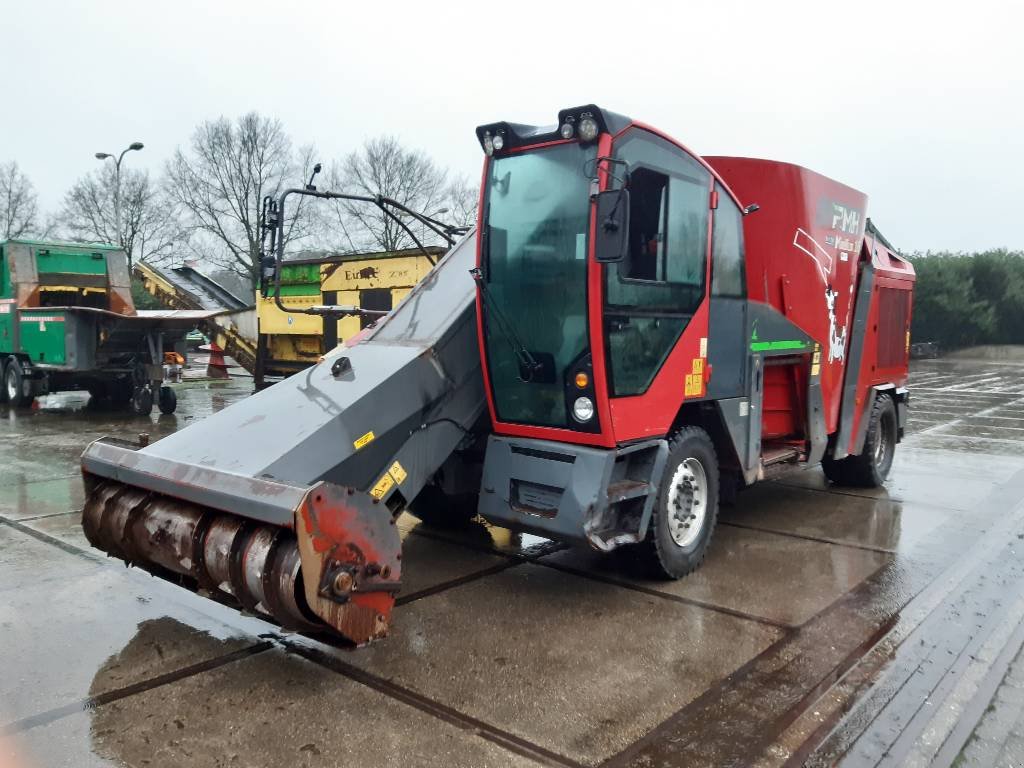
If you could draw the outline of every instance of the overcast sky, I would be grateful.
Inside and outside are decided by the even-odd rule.
[[[905,250],[1024,248],[1024,230],[1018,210],[1024,189],[1024,15],[1011,1],[935,2],[726,2],[486,2],[281,2],[181,0],[175,3],[60,0],[0,0],[5,95],[0,120],[0,162],[14,159],[32,179],[46,208],[54,208],[75,178],[96,167],[95,151],[115,152],[138,139],[147,145],[124,162],[156,172],[177,145],[186,143],[197,122],[256,110],[280,118],[296,143],[314,143],[324,161],[343,155],[370,136],[390,131],[458,172],[478,176],[482,156],[472,128],[494,120],[549,124],[560,108],[591,102],[658,126],[700,153],[758,156],[800,163],[868,193],[868,213],[893,243]]]

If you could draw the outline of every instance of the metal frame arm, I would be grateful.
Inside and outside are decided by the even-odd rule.
[[[261,271],[265,257],[266,236],[270,234],[270,251],[274,260],[274,298],[276,306],[283,312],[324,316],[341,316],[354,315],[376,317],[386,315],[387,311],[367,310],[355,306],[339,305],[318,305],[311,307],[299,308],[286,306],[281,299],[281,273],[284,262],[285,239],[284,235],[285,205],[288,195],[296,194],[330,200],[344,200],[372,204],[376,206],[391,220],[398,224],[434,266],[436,261],[421,241],[392,209],[408,214],[447,242],[449,246],[454,245],[456,236],[464,234],[468,228],[449,225],[414,210],[395,200],[381,195],[369,196],[301,188],[289,188],[282,193],[276,202],[265,197],[261,224],[262,232],[260,263]]]

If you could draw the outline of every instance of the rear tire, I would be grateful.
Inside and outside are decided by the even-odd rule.
[[[132,396],[131,403],[131,409],[134,414],[141,416],[149,416],[152,411],[153,405],[153,396],[150,387],[140,387],[135,390]]]
[[[177,398],[174,389],[168,386],[162,386],[159,388],[158,401],[158,407],[162,414],[169,415],[175,412],[177,404]]]
[[[25,377],[18,359],[12,356],[8,359],[4,369],[4,388],[7,400],[11,407],[22,408],[30,406],[34,398],[31,394],[31,381]]]
[[[895,406],[892,398],[885,394],[878,394],[870,414],[870,419],[863,449],[860,454],[849,456],[839,460],[826,456],[822,461],[822,467],[827,478],[834,484],[857,487],[881,487],[890,472],[893,461],[897,440],[897,419]]]
[[[695,570],[703,561],[711,541],[717,521],[719,498],[719,468],[714,446],[708,434],[701,428],[689,426],[681,429],[670,439],[668,459],[655,501],[646,539],[640,546],[653,576],[665,579],[679,579]]]
[[[425,486],[411,503],[405,509],[429,527],[448,529],[465,527],[477,514],[478,495],[472,493],[455,496],[448,495],[437,485],[430,484]]]

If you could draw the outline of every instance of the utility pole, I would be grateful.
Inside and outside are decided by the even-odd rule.
[[[126,153],[130,151],[137,151],[142,150],[144,146],[142,142],[135,141],[131,144],[116,157],[112,153],[96,152],[95,157],[99,160],[113,159],[115,162],[115,185],[114,196],[115,218],[115,225],[118,244],[122,249],[124,248],[123,235],[121,224],[121,202],[120,198],[121,190],[121,163]]]

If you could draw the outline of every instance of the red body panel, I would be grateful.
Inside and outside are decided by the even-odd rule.
[[[873,259],[877,276],[856,395],[861,403],[870,386],[906,383],[912,267],[873,239],[865,239],[867,197],[863,193],[800,166],[767,160],[727,157],[699,158],[669,136],[635,121],[625,130],[642,128],[666,139],[703,163],[741,206],[757,203],[761,209],[743,219],[748,299],[770,305],[811,338],[820,347],[820,375],[816,364],[812,375],[819,375],[827,434],[838,429],[845,366],[850,346],[860,260]],[[500,434],[606,447],[667,434],[684,401],[684,381],[706,354],[710,299],[704,299],[647,391],[638,396],[609,398],[603,323],[603,266],[594,260],[594,218],[592,210],[587,269],[588,323],[600,433],[497,422],[487,366],[483,366],[484,383],[494,432]],[[804,433],[811,351],[806,349],[787,361],[775,359],[765,369],[763,438],[798,438]],[[611,155],[613,138],[605,133],[599,138],[598,157]],[[477,300],[478,340],[482,359],[486,360],[480,304]],[[709,216],[707,285],[711,285],[711,221]],[[607,188],[607,170],[599,163],[599,190]],[[701,362],[703,396],[711,370]],[[746,353],[748,342],[758,340],[756,326],[753,339],[736,340]],[[562,142],[556,141],[510,150],[523,151]],[[886,288],[900,295],[880,299]]]
[[[786,163],[747,158],[711,157],[706,159],[730,185],[745,205],[757,203],[761,210],[744,217],[748,296],[751,300],[769,303],[821,346],[821,382],[827,433],[836,430],[856,286],[857,266],[864,235],[867,198],[863,193],[802,167]]]
[[[865,349],[856,390],[856,409],[851,443],[844,447],[849,451],[855,450],[854,440],[861,420],[865,415],[863,404],[870,387],[882,384],[906,385],[908,376],[912,292],[915,276],[912,265],[869,235],[865,238],[861,256],[862,260],[871,260],[875,271],[875,286],[872,294],[865,337]]]

